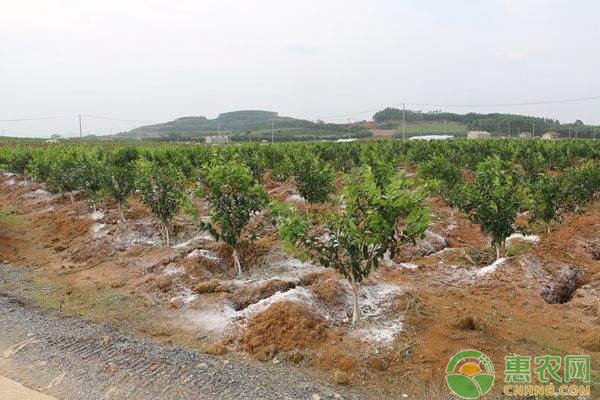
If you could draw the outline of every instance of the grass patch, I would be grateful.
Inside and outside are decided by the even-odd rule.
[[[529,242],[525,241],[521,241],[519,242],[513,243],[506,246],[506,255],[509,257],[517,256],[525,253],[528,252],[532,244]]]
[[[562,358],[562,356],[570,354],[571,353],[567,350],[552,343],[544,343],[543,346],[543,350],[546,354],[550,354],[554,356],[560,355]]]
[[[11,210],[0,210],[0,224],[14,226],[18,226],[23,224],[22,217]]]
[[[444,129],[444,122],[433,121],[429,122],[424,121],[422,124],[418,122],[410,123],[405,123],[405,134],[412,136],[422,134],[424,135],[429,134],[444,134],[445,131],[447,134],[466,135],[467,131],[467,126],[461,123],[448,121]],[[401,125],[396,131],[396,135],[402,135],[402,130]]]
[[[147,314],[144,299],[138,296],[127,295],[115,289],[107,287],[101,289],[94,287],[78,287],[50,282],[46,279],[36,277],[33,281],[34,294],[33,299],[37,306],[47,309],[60,310],[66,314],[82,316],[101,321],[116,323],[135,323],[144,320]]]

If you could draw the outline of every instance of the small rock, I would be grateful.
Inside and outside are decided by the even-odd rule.
[[[276,365],[281,363],[281,359],[280,361],[277,357],[274,357],[272,361],[272,363]]]
[[[264,348],[259,350],[255,355],[256,359],[259,361],[264,362],[271,361],[274,357],[276,353],[275,347],[273,346],[268,346]]]
[[[347,383],[348,382],[348,378],[347,374],[342,371],[338,370],[335,370],[333,377],[336,384],[343,385]]]
[[[230,364],[230,361],[228,360],[223,360],[223,364],[226,365]]]
[[[289,361],[293,363],[294,364],[300,364],[304,358],[304,356],[300,353],[295,353],[290,356]]]
[[[200,350],[204,353],[214,355],[221,355],[225,353],[226,352],[226,348],[222,343],[214,342],[207,342],[205,343],[204,343],[200,346]],[[226,360],[225,359],[224,364]]]
[[[199,363],[198,365],[197,363],[197,368],[199,368],[203,369],[208,368],[208,365],[205,363]]]
[[[311,400],[321,400],[321,396],[317,394],[313,394],[311,397]]]
[[[170,306],[175,309],[178,309],[182,307],[183,305],[183,300],[180,298],[172,298],[170,302]]]
[[[119,369],[117,365],[113,363],[109,363],[105,366],[104,370],[105,372],[109,372],[111,373],[115,372]]]
[[[158,287],[163,290],[167,289],[171,284],[172,282],[172,278],[166,275],[163,275],[158,278]]]

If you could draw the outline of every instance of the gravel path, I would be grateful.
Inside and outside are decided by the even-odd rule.
[[[176,345],[161,344],[119,332],[106,325],[97,324],[35,308],[27,302],[27,284],[22,269],[4,264],[0,264],[0,306],[0,374],[35,389],[64,400],[109,399],[289,399],[310,399],[318,396],[322,399],[365,399],[370,397],[340,386],[336,386],[307,375],[297,369],[268,363],[256,363],[200,354]]]

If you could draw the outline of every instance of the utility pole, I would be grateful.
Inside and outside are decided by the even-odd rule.
[[[82,123],[81,114],[78,114],[79,123],[79,127],[80,139],[82,142]]]
[[[535,122],[533,125],[532,138],[535,138]]]
[[[272,119],[271,123],[272,121],[271,137],[271,142],[273,145],[274,141],[274,122]]]
[[[569,128],[569,139],[571,139],[571,128]]]
[[[348,117],[347,122],[347,131],[348,139],[350,139],[350,120]]]
[[[403,103],[402,116],[402,132],[403,140],[405,140],[405,103]]]

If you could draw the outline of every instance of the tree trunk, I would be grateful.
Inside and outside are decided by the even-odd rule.
[[[72,192],[69,193],[71,205],[72,204],[74,203],[74,197]]]
[[[233,251],[233,255],[234,265],[235,265],[237,270],[238,276],[239,277],[241,278],[242,274],[241,266],[237,252],[237,249],[234,248]]]
[[[93,208],[93,212],[96,213],[96,204],[94,203],[92,204]]]
[[[496,245],[496,260],[499,260],[501,257],[501,246],[498,242]]]
[[[118,208],[120,216],[120,219],[124,224],[125,220],[123,212],[122,206],[119,202],[118,204]]]
[[[170,246],[169,230],[166,224],[161,220],[160,222],[159,229],[166,245],[166,246]]]
[[[164,232],[162,219],[159,223],[159,229],[161,240],[164,240],[165,235]]]
[[[169,226],[165,223],[164,225],[165,229],[166,245],[169,246],[170,246]]]
[[[547,234],[550,234],[550,222],[547,222]]]
[[[359,303],[358,294],[358,285],[355,279],[354,275],[351,270],[350,276],[351,278],[352,289],[353,301],[353,312],[352,323],[353,325],[357,323],[361,316],[360,315]]]

